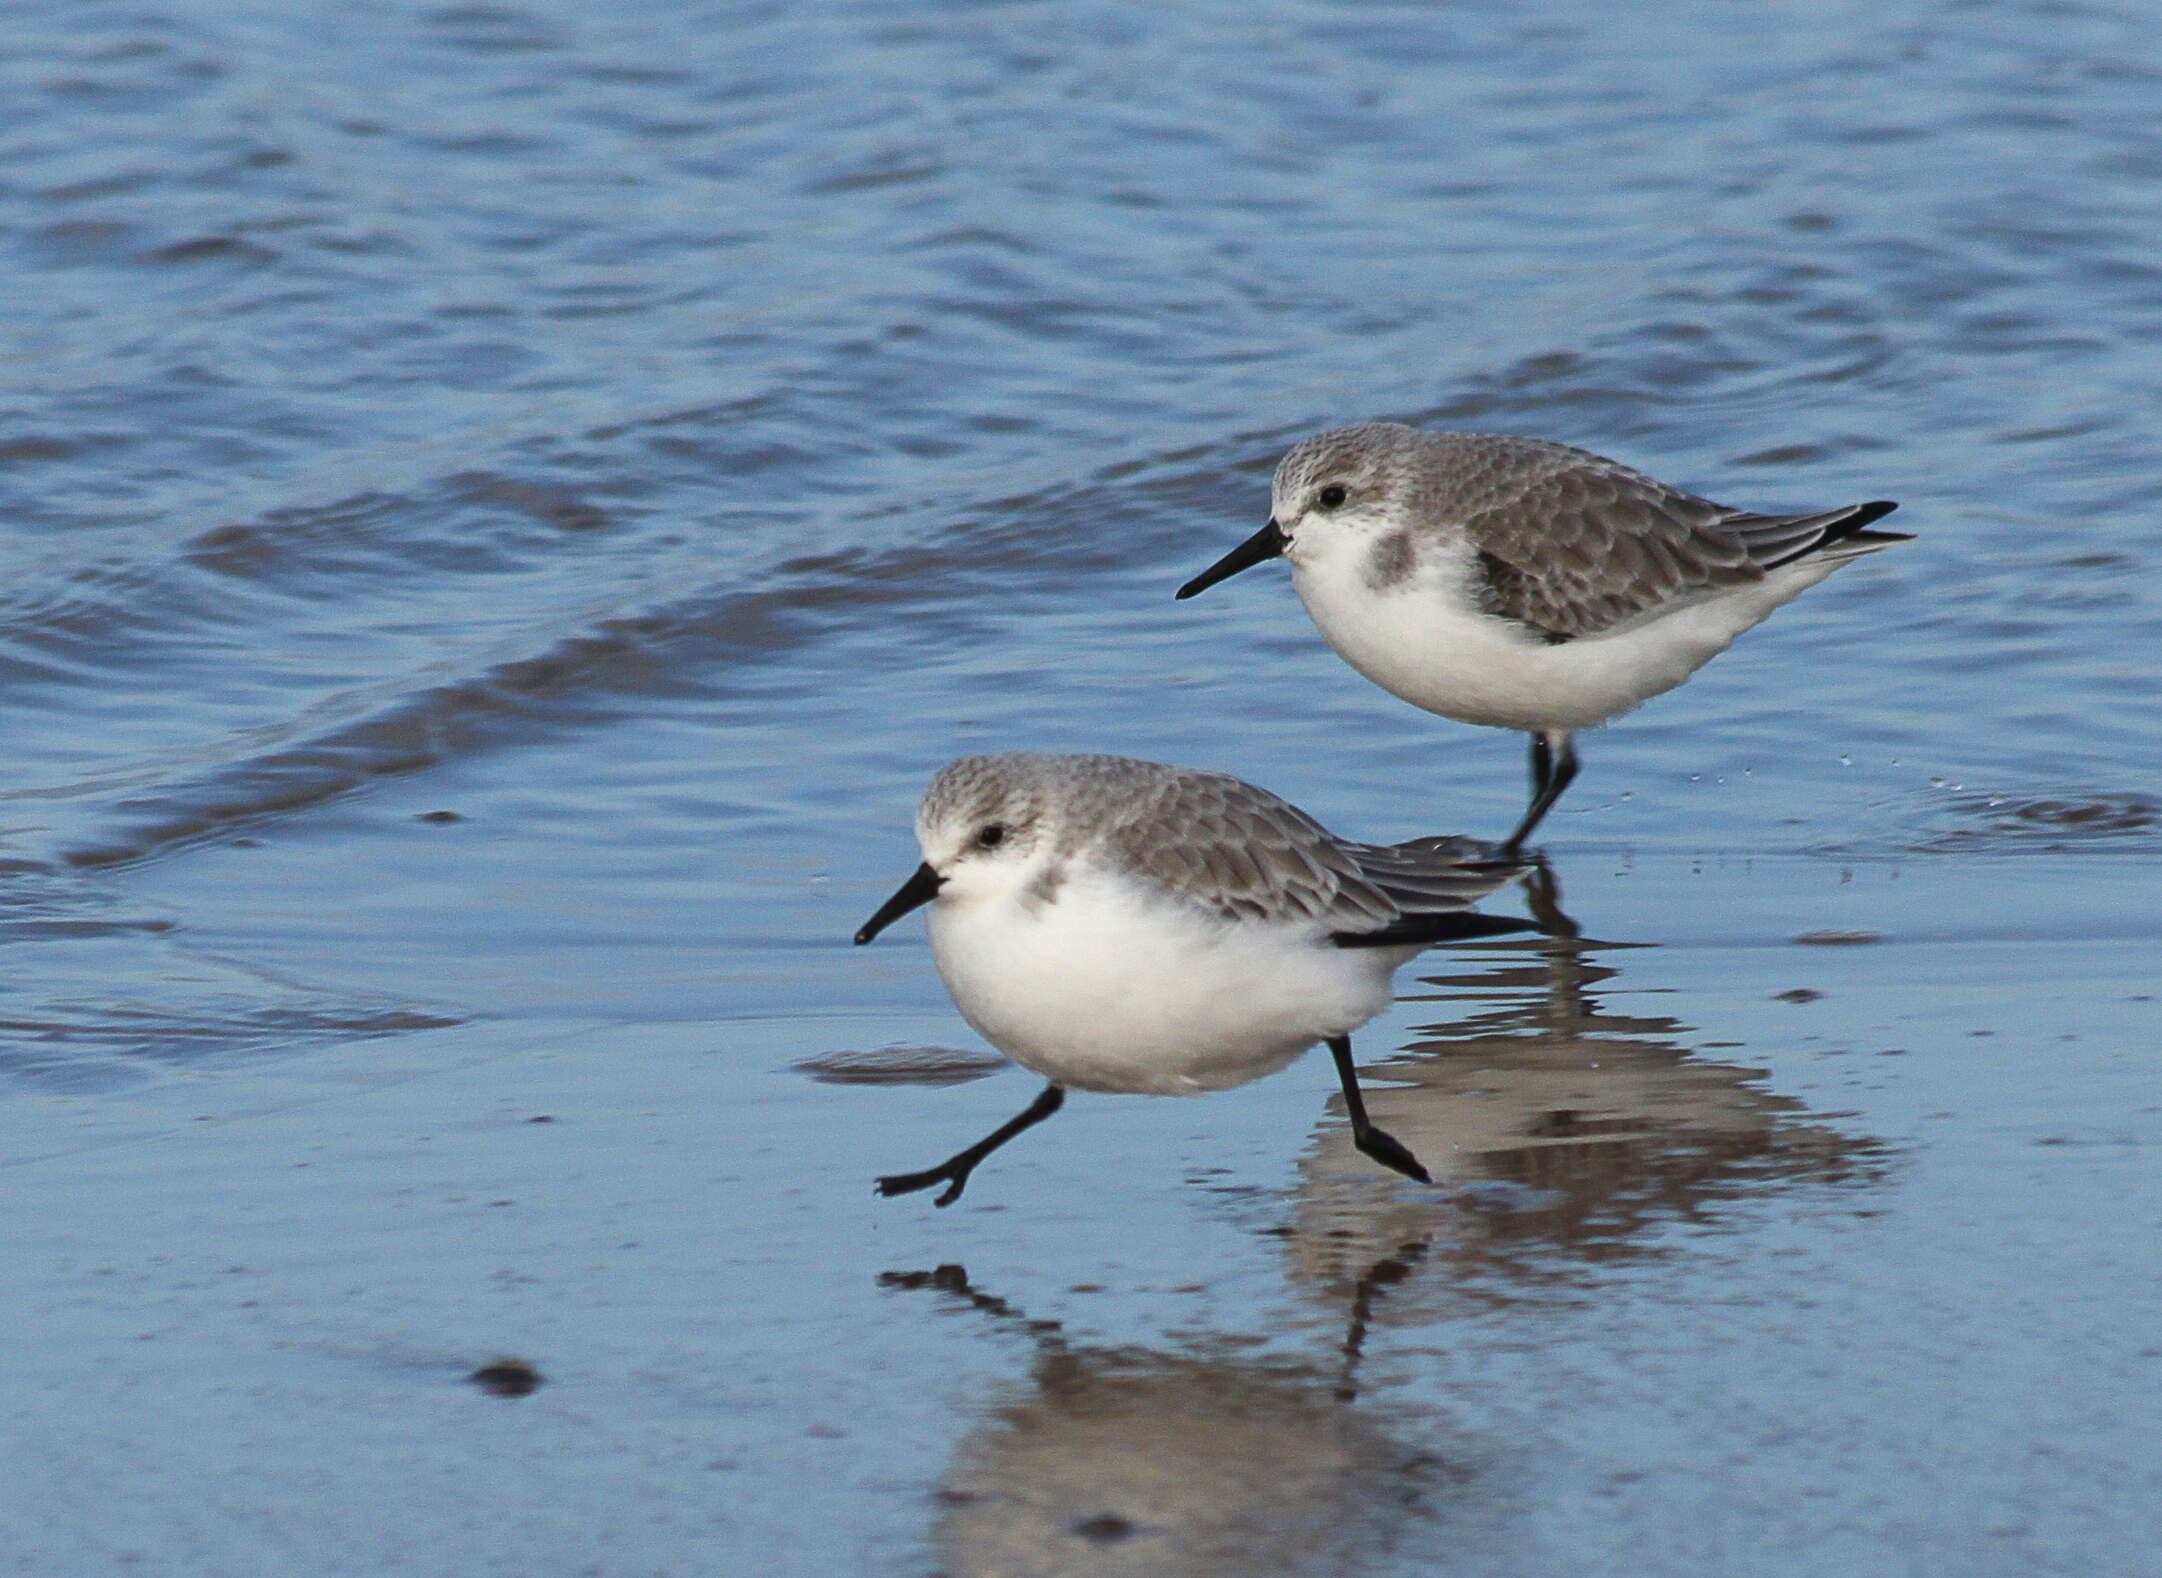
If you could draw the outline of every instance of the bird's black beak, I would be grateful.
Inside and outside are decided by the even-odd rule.
[[[1273,516],[1263,528],[1180,588],[1175,595],[1178,600],[1190,598],[1218,583],[1254,565],[1283,555],[1289,540]]]
[[[925,862],[874,914],[854,935],[855,945],[866,944],[898,918],[934,899],[945,879]]]

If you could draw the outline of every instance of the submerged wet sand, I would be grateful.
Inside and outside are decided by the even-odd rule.
[[[336,1058],[216,1060],[131,1099],[25,1095],[4,1107],[15,1242],[0,1289],[15,1320],[13,1551],[26,1572],[178,1560],[203,1571],[372,1570],[700,1571],[770,1549],[779,1570],[1150,1572],[1854,1572],[1910,1561],[1964,1572],[2135,1571],[2157,1535],[2149,1156],[2162,1124],[2147,1078],[2158,1019],[2142,910],[2088,914],[2087,937],[2053,944],[1980,923],[1957,868],[1855,871],[1792,861],[1586,873],[1566,890],[1589,941],[1493,944],[1429,954],[1406,971],[1404,1001],[1362,1037],[1377,1115],[1435,1167],[1435,1188],[1393,1180],[1351,1153],[1323,1058],[1244,1091],[1192,1101],[1086,1097],[996,1158],[952,1211],[871,1197],[871,1175],[939,1155],[1027,1099],[1019,1073],[953,1084],[923,1049],[970,1041],[951,1015],[454,1028],[344,1045]],[[897,1038],[921,1080],[822,1083],[796,1063]],[[1655,895],[1688,906],[1700,936],[1650,947],[1608,940]],[[1804,917],[1877,930],[1877,943],[1828,950],[1792,941]],[[529,1395],[491,1396],[470,1372],[508,1356],[539,1372]],[[1775,933],[1752,914],[1767,881],[1805,900]]]

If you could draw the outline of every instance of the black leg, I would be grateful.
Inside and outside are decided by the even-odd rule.
[[[988,1155],[1026,1129],[1052,1116],[1061,1107],[1065,1092],[1053,1082],[1038,1095],[1028,1108],[985,1138],[933,1168],[924,1171],[880,1177],[876,1182],[876,1193],[889,1197],[925,1189],[943,1181],[949,1185],[934,1201],[935,1206],[947,1207],[961,1196],[971,1172]]]
[[[1407,1148],[1386,1132],[1372,1125],[1367,1116],[1352,1060],[1349,1036],[1329,1037],[1328,1044],[1337,1068],[1351,1121],[1354,1143],[1358,1149],[1383,1165],[1423,1183],[1431,1182],[1430,1176]]]
[[[1500,847],[1504,856],[1513,856],[1577,775],[1578,765],[1571,731],[1541,731],[1533,735],[1531,762],[1534,796],[1520,824]]]

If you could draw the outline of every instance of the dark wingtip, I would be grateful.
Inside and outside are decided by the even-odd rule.
[[[1467,911],[1463,912],[1412,914],[1403,917],[1384,928],[1368,932],[1333,932],[1330,939],[1337,947],[1348,949],[1407,946],[1466,940],[1542,930],[1536,920]]]
[[[1899,508],[1897,501],[1877,500],[1856,505],[1845,518],[1827,530],[1818,547],[1860,536],[1869,539],[1881,539],[1887,541],[1911,540],[1912,534],[1889,532],[1867,532],[1866,528]]]
[[[1898,509],[1897,501],[1875,500],[1847,507],[1844,514],[1831,510],[1802,523],[1829,520],[1814,538],[1796,546],[1790,544],[1778,556],[1759,560],[1760,569],[1771,570],[1814,557],[1828,549],[1840,549],[1832,557],[1842,560],[1896,543],[1913,540],[1914,534],[1868,529],[1871,524]],[[1777,524],[1789,527],[1801,519],[1774,518]]]

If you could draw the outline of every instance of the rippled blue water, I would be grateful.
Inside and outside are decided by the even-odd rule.
[[[1888,1024],[1986,1003],[2001,1035],[2066,1011],[2135,1059],[2152,1020],[2102,1013],[2151,974],[2162,835],[2157,395],[2162,395],[2162,73],[2146,8],[2076,3],[1367,5],[303,5],[12,6],[0,49],[0,931],[0,1098],[28,1133],[62,1111],[92,1125],[201,1081],[341,1079],[361,1041],[529,1022],[659,1026],[839,1015],[812,1042],[960,1037],[912,934],[854,954],[845,937],[910,865],[913,797],[942,760],[986,746],[1113,750],[1235,771],[1367,839],[1506,828],[1523,797],[1520,741],[1431,719],[1366,686],[1323,648],[1280,574],[1261,570],[1189,606],[1170,590],[1261,521],[1274,458],[1307,431],[1380,415],[1580,443],[1720,499],[1770,509],[1893,496],[1917,541],[1838,574],[1672,694],[1585,740],[1586,774],[1546,830],[1560,876],[1592,935],[1665,948],[1606,956],[1680,1024],[1776,1065],[1788,1021],[1748,1017],[1835,951],[1767,954],[1808,929],[1853,928],[1936,949],[1860,967]],[[977,1121],[909,1086],[871,1106],[801,1079],[775,1098],[783,1131],[823,1134],[867,1178],[892,1124],[934,1149]],[[2041,1570],[2074,1546],[1871,1525],[1850,1495],[1841,1514],[1871,1534],[1812,1547],[1806,1570],[1892,1569],[1887,1549],[1973,1571]],[[1287,1178],[1290,1129],[1219,1158],[1208,1114],[1141,1117],[1189,1163]],[[1079,1120],[1043,1147],[1108,1196],[1124,1174]],[[2150,1064],[2104,1063],[2079,1099],[2151,1113]],[[1656,1570],[1743,1572],[1732,1545],[1668,1542]],[[2004,1075],[1980,1131],[2032,1102],[2033,1068]],[[1834,1152],[1918,1124],[1869,1108]],[[1857,1104],[1788,1068],[1780,1099]],[[850,1229],[808,1251],[876,1270]],[[2117,1426],[2118,1489],[2152,1418]],[[1082,1248],[1045,1286],[1102,1282]]]

